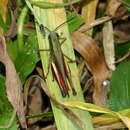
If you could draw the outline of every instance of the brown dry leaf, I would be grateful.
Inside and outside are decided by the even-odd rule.
[[[121,4],[122,3],[118,0],[109,0],[108,5],[106,10],[106,14],[114,17],[117,10]]]
[[[18,7],[19,9],[18,4],[18,0],[10,0],[10,5],[11,9],[10,7],[11,17],[11,23],[8,31],[6,37],[7,35],[8,41],[11,37],[12,38],[16,35],[17,31],[16,19],[17,17]]]
[[[31,102],[29,106],[29,110],[28,115],[30,115],[42,113],[42,108],[43,102],[41,93],[41,89],[39,88],[32,88],[37,90],[33,90],[34,92],[33,91],[31,98],[32,96]],[[42,118],[36,118],[32,119],[34,118],[30,119],[29,118],[28,123],[29,125],[33,124],[40,120]]]
[[[128,18],[130,15],[127,9],[122,6],[120,6],[117,10],[114,17],[114,20],[119,21],[128,19]]]
[[[77,31],[77,32],[72,33],[72,38],[74,49],[75,49],[82,55],[86,62],[86,64],[89,69],[93,75],[94,79],[95,88],[94,89],[93,99],[95,104],[101,106],[106,106],[107,102],[107,95],[106,88],[102,85],[103,81],[104,81],[110,78],[110,73],[107,68],[105,61],[100,49],[97,44],[91,37]]]
[[[57,130],[55,125],[50,125],[49,126],[39,129],[41,130]]]
[[[17,11],[16,9],[13,13],[11,10],[11,24],[9,29],[6,35],[6,37],[9,41],[9,39],[14,37],[16,35],[17,31],[16,20],[17,15]]]
[[[7,9],[8,1],[9,0],[1,0],[0,3],[0,14],[5,24],[6,20],[6,17],[7,11],[8,7]]]
[[[20,82],[19,78],[17,74],[13,63],[9,56],[7,51],[6,50],[6,44],[5,39],[2,34],[2,32],[1,30],[0,37],[0,61],[5,65],[6,71],[6,89],[8,98],[12,105],[14,109],[17,113],[19,119],[22,127],[25,128],[27,128],[26,123],[24,111],[23,100],[22,90],[22,86]]]
[[[116,40],[116,44],[124,43],[130,41],[130,23],[122,23],[124,24],[119,24],[115,26],[114,31],[115,36],[116,34],[115,42]]]
[[[35,125],[34,125],[29,128],[27,129],[30,130],[40,130],[39,126]]]
[[[115,123],[107,125],[101,126],[97,126],[99,127],[96,126],[97,127],[93,129],[96,130],[113,130],[126,128],[126,126],[121,122],[117,123]]]
[[[30,103],[28,104],[29,112],[28,110],[28,115],[38,114],[44,112],[42,111],[43,103],[41,87],[40,89],[39,87],[40,83],[39,85],[39,80],[35,78],[35,80],[34,78],[30,86],[31,87],[29,91],[29,95],[26,95],[30,97],[30,102],[29,100]],[[31,118],[33,119],[29,119],[28,122],[29,125],[33,124],[40,120],[42,118]]]
[[[17,10],[15,9],[18,8],[18,0],[10,0],[11,9],[13,10]]]

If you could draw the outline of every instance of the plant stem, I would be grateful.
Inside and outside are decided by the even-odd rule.
[[[62,102],[65,101],[79,101],[84,102],[83,95],[80,85],[78,76],[78,72],[77,68],[76,63],[72,63],[68,64],[69,68],[70,68],[71,76],[74,86],[77,92],[77,95],[75,96],[74,97],[72,93],[69,93],[70,96],[65,98],[62,97],[58,86],[57,82],[53,81],[53,77],[51,71],[50,69],[50,71],[46,81],[49,88],[51,92],[56,98],[57,99]],[[42,24],[47,27],[51,30],[53,30],[59,25],[65,21],[66,21],[66,16],[64,8],[56,9],[44,9],[44,10],[37,7],[34,7],[35,12],[39,18]],[[59,109],[52,103],[52,107],[56,124],[58,130],[80,130],[79,126],[73,121],[67,118],[63,112]],[[71,41],[70,34],[69,35],[67,24],[66,24],[60,28],[56,31],[60,34],[61,33],[64,35],[61,37],[65,37],[66,39],[65,43],[62,46],[62,50],[64,54],[65,54],[72,59],[75,59],[74,53]],[[83,130],[93,130],[91,122],[91,118],[90,114],[86,111],[81,110],[71,109],[82,121],[85,125],[85,129]],[[39,47],[40,51],[42,49],[48,49],[49,47],[48,35],[46,34],[44,38],[43,37],[39,29],[39,26],[36,26],[37,30],[37,34]],[[42,63],[44,67],[44,70],[45,74],[46,74],[48,70],[49,52],[43,52],[40,52]],[[48,0],[48,2],[64,2],[61,0]]]

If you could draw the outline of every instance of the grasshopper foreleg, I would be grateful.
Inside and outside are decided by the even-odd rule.
[[[62,40],[60,44],[61,47],[62,45],[66,40],[66,38],[60,38],[62,37],[58,38]]]
[[[67,56],[62,52],[65,57],[70,61],[68,62],[75,62],[77,61],[70,58]],[[62,40],[60,44],[61,47],[62,45],[66,40],[66,38],[63,38],[59,37],[59,39],[63,39]]]
[[[70,63],[76,62],[76,60],[74,60],[67,56],[63,53],[63,55],[69,60],[69,64]]]
[[[68,68],[66,71],[68,81],[69,81],[72,92],[74,96],[77,94],[77,93],[74,87],[71,77],[71,72],[69,67],[67,63],[65,64],[66,68]],[[69,71],[70,72],[67,71],[68,69]]]

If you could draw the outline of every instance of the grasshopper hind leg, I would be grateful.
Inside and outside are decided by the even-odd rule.
[[[73,96],[76,96],[77,94],[77,93],[73,84],[71,77],[71,71],[67,63],[65,65],[67,69],[65,69],[67,78],[70,85],[70,87],[72,91]],[[68,70],[68,71],[67,72],[67,70]]]

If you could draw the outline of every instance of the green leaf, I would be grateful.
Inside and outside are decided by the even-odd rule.
[[[7,26],[3,21],[1,15],[0,18],[0,27],[4,30],[2,31],[7,32],[8,29]]]
[[[130,108],[130,78],[129,80],[130,74],[130,62],[123,62],[125,63],[121,63],[117,68],[116,71],[113,72],[112,75],[110,86],[111,86],[111,90],[109,102],[109,107],[113,110],[121,110],[125,109]]]
[[[11,109],[12,111],[12,107],[8,101],[6,94],[5,81],[5,77],[1,75],[0,76],[0,114]]]
[[[29,74],[33,71],[35,67],[37,62],[39,61],[38,52],[37,40],[35,36],[34,35],[30,37],[29,37],[27,41],[21,51],[21,53],[20,51],[15,61],[15,63],[16,69],[20,77],[22,83],[26,82],[25,81],[25,80]]]
[[[130,0],[122,0],[128,4],[130,4]]]
[[[35,114],[26,116],[26,119],[35,118],[39,118],[40,117],[44,118],[49,117],[53,117],[53,113],[51,112],[47,112],[45,113]]]
[[[0,126],[4,126],[8,125],[9,122],[11,117],[12,117],[12,112],[6,112],[2,115],[0,115]],[[0,128],[0,130],[18,130],[18,126],[16,122],[16,120],[14,120],[14,121],[10,128],[6,129],[4,128]]]
[[[70,32],[74,32],[76,30],[82,25],[85,23],[83,19],[78,15],[74,12],[72,13],[70,13],[67,17],[69,30]],[[70,20],[70,21],[69,22],[69,20]]]
[[[130,42],[128,42],[126,43],[117,45],[115,48],[116,57],[117,56],[122,56],[128,52],[130,47]]]
[[[10,118],[11,118],[13,109],[7,98],[6,94],[5,81],[5,77],[1,75],[0,76],[0,126],[3,125],[1,126],[5,125],[4,126],[8,125]],[[15,120],[12,125],[10,129],[9,127],[8,130],[17,130],[17,127],[16,120]]]
[[[7,45],[8,52],[12,60],[15,61],[18,55],[18,46],[16,41],[12,42],[11,39]]]
[[[126,5],[124,6],[130,13],[130,7]]]

